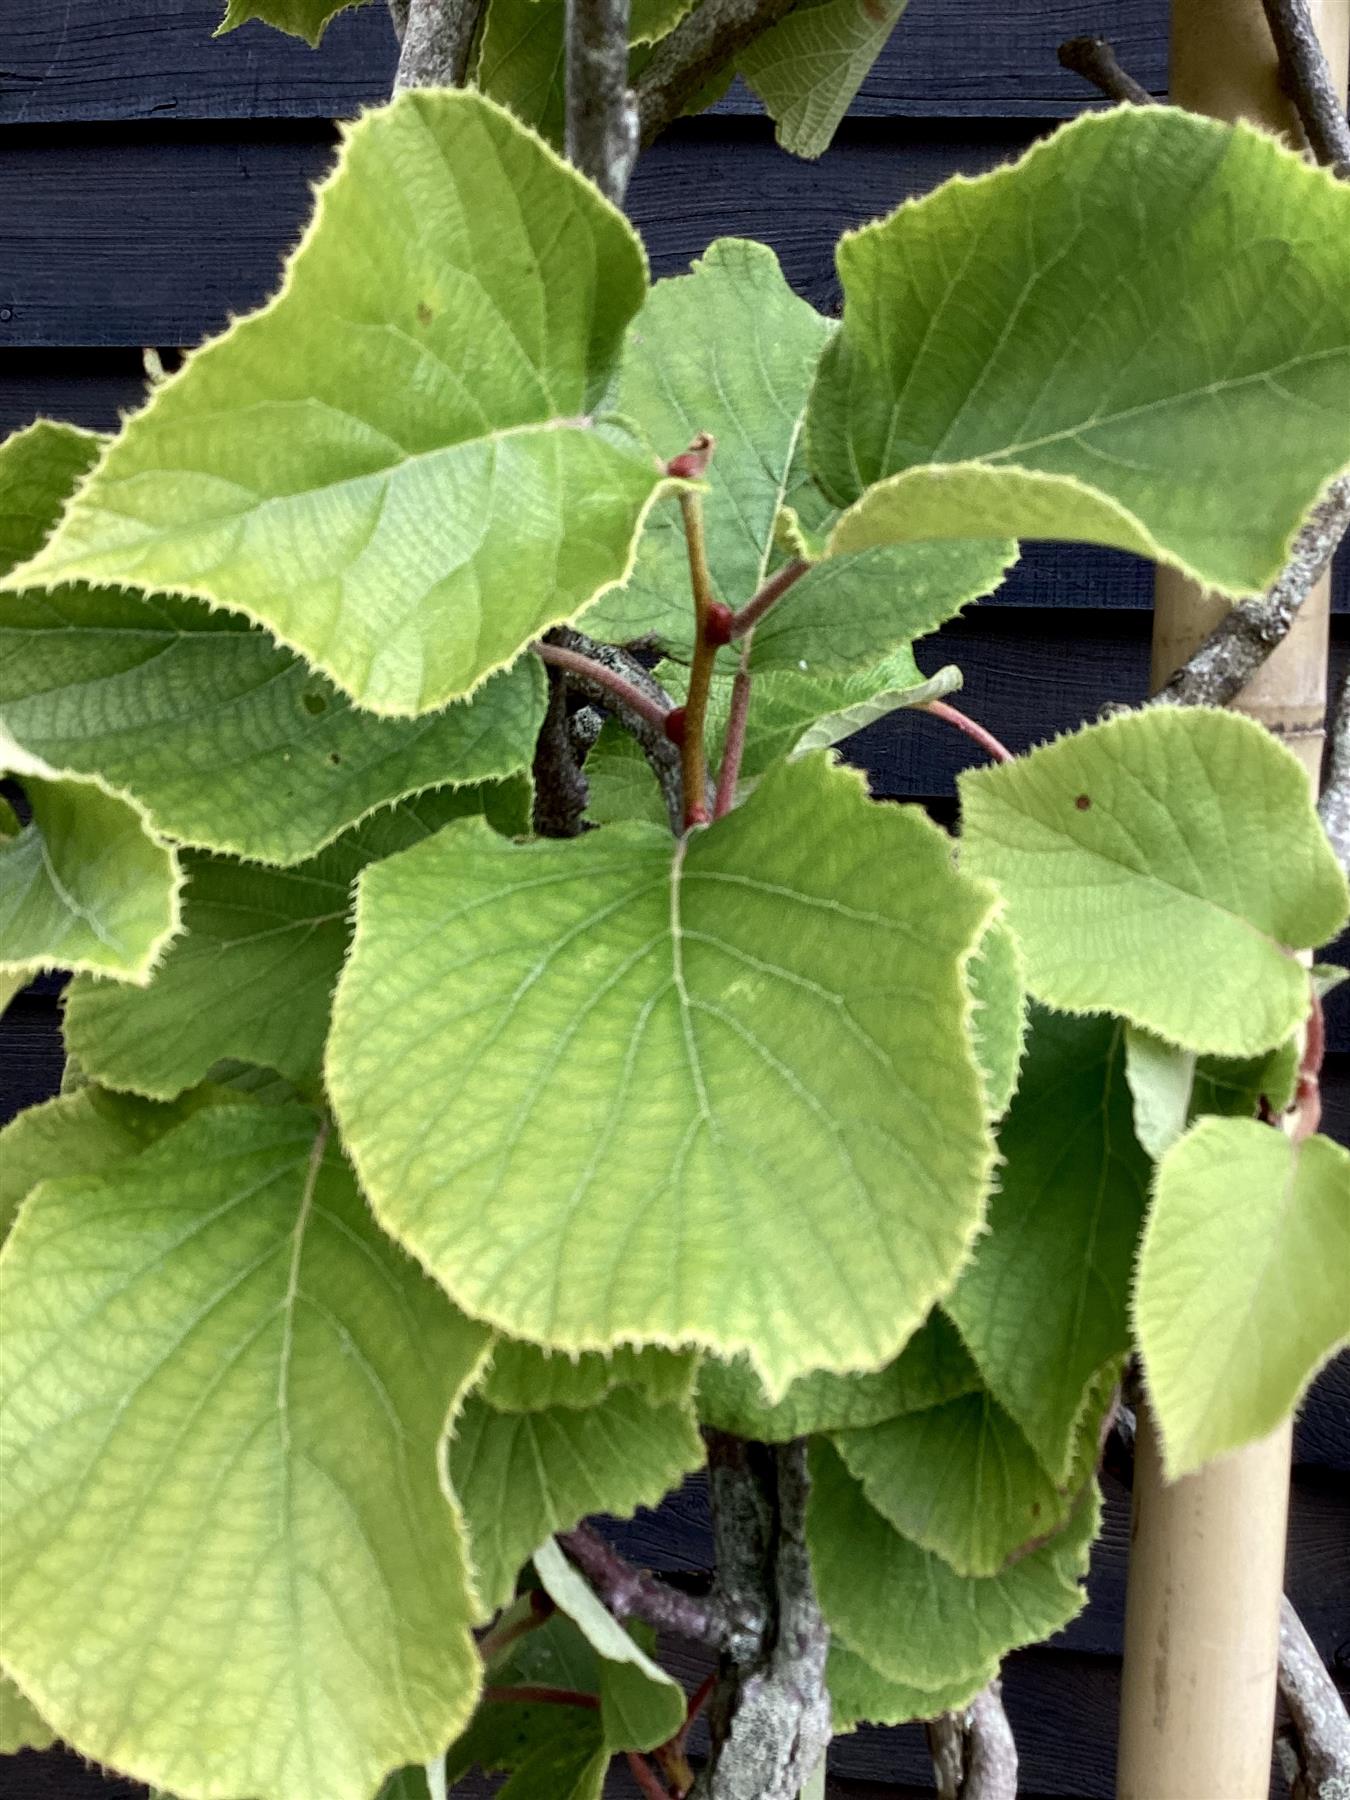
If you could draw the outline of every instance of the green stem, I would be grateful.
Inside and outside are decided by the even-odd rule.
[[[745,636],[773,605],[811,568],[811,564],[801,559],[793,559],[776,572],[733,617],[730,636],[735,639]]]
[[[734,804],[745,746],[752,678],[749,668],[750,641],[748,636],[743,647],[741,661],[734,678],[729,719],[713,810],[714,819],[723,818]]]

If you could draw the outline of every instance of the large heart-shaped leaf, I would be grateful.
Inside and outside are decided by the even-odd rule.
[[[624,217],[511,116],[478,93],[412,90],[347,130],[342,157],[275,300],[190,358],[111,443],[43,550],[9,579],[22,590],[81,580],[190,594],[260,622],[373,712],[415,716],[471,692],[549,625],[573,616],[627,573],[642,518],[663,480],[649,455],[620,429],[599,428],[591,414],[647,281],[643,251]]]
[[[916,1719],[930,1719],[948,1711],[958,1711],[997,1674],[997,1662],[991,1662],[956,1679],[940,1689],[926,1689],[888,1680],[857,1654],[837,1639],[831,1643],[827,1661],[826,1678],[831,1698],[835,1732],[850,1731],[863,1721],[881,1724],[900,1724]]]
[[[962,178],[843,239],[839,254],[845,320],[823,359],[807,423],[813,470],[834,502],[855,507],[836,526],[831,547],[854,550],[893,539],[1039,537],[1099,541],[1168,561],[1225,593],[1255,592],[1275,577],[1300,522],[1328,480],[1350,460],[1350,190],[1263,134],[1164,108],[1127,108],[1079,119],[1013,165],[971,182]],[[1280,458],[1252,457],[1252,444],[1280,442]]]
[[[327,1060],[328,1086],[376,1213],[466,1308],[514,1335],[575,1351],[627,1341],[688,1342],[749,1355],[774,1395],[805,1370],[875,1368],[893,1356],[953,1279],[981,1217],[990,1161],[963,969],[991,911],[990,894],[953,870],[948,839],[915,810],[873,807],[858,776],[816,756],[775,768],[742,808],[675,845],[654,826],[619,826],[572,841],[509,845],[469,820],[366,872],[359,886],[356,940],[339,989]]]
[[[1140,1258],[1134,1305],[1136,1329],[1168,1476],[1173,1479],[1274,1429],[1289,1414],[1320,1367],[1350,1335],[1350,1152],[1321,1136],[1294,1143],[1285,1134],[1252,1120],[1206,1118],[1178,1141],[1162,1159]]]
[[[489,680],[477,696],[418,720],[389,720],[358,711],[343,693],[258,628],[195,601],[73,586],[21,595],[0,594],[0,702],[9,731],[32,753],[84,775],[99,775],[138,799],[156,829],[185,843],[269,862],[292,863],[311,855],[374,808],[433,786],[499,778],[529,766],[544,706],[544,677],[533,657]],[[100,450],[98,438],[43,421],[0,445],[0,570],[7,572],[39,549]]]
[[[287,33],[302,38],[313,47],[318,46],[329,23],[340,12],[363,0],[227,0],[226,11],[216,35],[223,35],[250,21],[258,20]]]
[[[1303,766],[1268,731],[1241,715],[1204,708],[1155,708],[1094,725],[1003,766],[967,772],[960,779],[964,868],[995,881],[1007,900],[1007,918],[1025,955],[1028,987],[1047,1004],[1072,1012],[1110,1011],[1187,1048],[1229,1056],[1252,1055],[1289,1037],[1309,1009],[1308,975],[1293,952],[1333,939],[1347,918],[1347,883],[1319,823]]]
[[[7,1484],[0,1504],[6,1563],[5,1659],[53,1727],[83,1753],[187,1797],[368,1800],[387,1771],[437,1755],[465,1722],[479,1689],[478,1659],[467,1627],[473,1610],[457,1513],[437,1473],[448,1410],[479,1364],[487,1338],[375,1230],[342,1159],[304,1107],[232,1106],[207,1109],[109,1173],[47,1182],[31,1196],[0,1258]]]
[[[656,1347],[619,1346],[611,1355],[588,1354],[577,1357],[545,1352],[532,1345],[499,1338],[478,1393],[498,1412],[532,1412],[554,1407],[586,1408],[597,1404],[616,1388],[635,1387],[651,1404],[683,1403],[690,1398],[698,1367],[697,1356]]]

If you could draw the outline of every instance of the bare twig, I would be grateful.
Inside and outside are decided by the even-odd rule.
[[[665,720],[670,710],[669,703],[663,706],[618,669],[580,651],[559,643],[539,642],[532,647],[538,659],[575,677],[579,689],[610,707],[636,717],[659,732],[663,731]]]
[[[1286,1596],[1282,1601],[1280,1631],[1279,1688],[1291,1718],[1293,1743],[1299,1771],[1294,1785],[1293,1800],[1343,1800],[1350,1792],[1350,1717],[1338,1691],[1300,1619]]]
[[[644,147],[685,110],[702,87],[742,49],[790,12],[796,0],[702,0],[656,48],[635,87],[641,143]]]
[[[1200,704],[1224,706],[1233,700],[1288,634],[1305,599],[1327,569],[1350,524],[1350,476],[1335,481],[1300,531],[1285,569],[1261,599],[1237,602],[1155,697],[1154,704]]]
[[[1018,1764],[1016,1745],[1001,1698],[1001,1683],[995,1678],[962,1712],[945,1714],[929,1722],[926,1728],[939,1800],[1016,1800]]]
[[[823,1758],[830,1736],[830,1708],[823,1678],[829,1637],[816,1600],[805,1536],[805,1512],[808,1484],[804,1445],[799,1442],[772,1449],[709,1433],[718,1577],[730,1606],[742,1619],[746,1632],[732,1659],[725,1659],[712,1719],[715,1756],[693,1791],[704,1800],[794,1800]]]
[[[532,769],[534,785],[533,824],[538,835],[554,838],[568,838],[580,835],[590,793],[575,749],[570,728],[567,685],[568,679],[560,669],[549,667],[548,672],[548,703],[535,748]]]
[[[1318,161],[1331,167],[1343,179],[1350,180],[1350,125],[1306,0],[1263,0],[1265,12],[1280,58],[1282,71],[1311,149]]]
[[[1326,782],[1319,804],[1319,813],[1329,841],[1343,868],[1350,874],[1350,673],[1342,684],[1332,717],[1329,736],[1330,753]]]
[[[1153,95],[1123,69],[1110,42],[1102,38],[1090,36],[1080,36],[1061,43],[1057,53],[1060,64],[1093,84],[1105,95],[1114,101],[1138,105],[1153,105]]]
[[[566,678],[569,689],[603,708],[641,747],[661,790],[672,831],[678,835],[683,828],[683,792],[680,751],[665,733],[664,722],[671,709],[670,697],[641,663],[618,647],[598,643],[571,629],[561,629],[549,635],[552,641],[593,667],[601,664],[646,698],[644,707],[629,706],[619,690],[574,665]]]
[[[566,106],[565,139],[567,159],[591,179],[614,204],[621,205],[638,151],[637,107],[628,85],[630,0],[566,0]]]
[[[580,1569],[611,1613],[620,1620],[636,1618],[658,1630],[717,1649],[725,1647],[730,1638],[730,1627],[716,1600],[688,1595],[631,1564],[590,1527],[584,1524],[558,1536],[558,1543],[571,1561]]]
[[[394,84],[395,93],[410,88],[462,86],[467,77],[482,9],[482,0],[407,0],[405,26],[401,34],[402,47]],[[401,0],[393,0],[396,30]]]

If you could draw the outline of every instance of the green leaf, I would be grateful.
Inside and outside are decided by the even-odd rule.
[[[41,1181],[75,1175],[99,1175],[112,1165],[138,1155],[167,1131],[219,1096],[202,1093],[187,1095],[173,1105],[161,1105],[128,1095],[109,1093],[95,1086],[87,1085],[20,1112],[0,1133],[0,1242],[5,1238],[23,1200]]]
[[[512,1597],[519,1570],[543,1539],[599,1512],[628,1517],[640,1506],[655,1507],[686,1474],[703,1464],[703,1448],[691,1410],[684,1406],[653,1404],[635,1387],[617,1387],[588,1408],[562,1405],[526,1412],[499,1413],[475,1395],[466,1402],[449,1448],[449,1474],[468,1521],[472,1559],[483,1610],[490,1614]]]
[[[69,989],[65,1011],[65,1041],[89,1077],[111,1086],[166,1100],[205,1077],[224,1058],[273,1068],[298,1085],[314,1085],[319,1075],[332,998],[349,940],[351,889],[361,867],[421,840],[453,818],[481,812],[482,796],[477,789],[447,789],[375,815],[304,864],[282,871],[219,858],[189,857],[181,936],[173,943],[149,985],[141,990],[81,977]]]
[[[670,1740],[684,1722],[687,1707],[683,1690],[641,1648],[598,1599],[582,1575],[572,1566],[551,1538],[537,1549],[532,1560],[539,1580],[556,1605],[574,1621],[601,1658],[601,1721],[607,1747],[613,1751],[648,1751]]]
[[[6,1551],[6,1660],[55,1729],[83,1753],[186,1797],[243,1794],[274,1800],[305,1794],[367,1800],[389,1770],[437,1755],[471,1712],[479,1681],[460,1525],[436,1471],[447,1414],[479,1363],[486,1338],[375,1231],[336,1145],[326,1151],[307,1108],[212,1107],[107,1174],[46,1182],[29,1201],[0,1258],[8,1479],[0,1514]]]
[[[874,1426],[834,1433],[832,1443],[873,1507],[895,1529],[923,1549],[936,1553],[960,1575],[993,1576],[1023,1547],[1064,1528],[1090,1478],[1096,1461],[1096,1433],[1079,1433],[1091,1452],[1087,1467],[1076,1469],[1068,1483],[1053,1482],[1023,1433],[985,1389],[922,1411],[907,1413]]]
[[[903,709],[922,707],[961,688],[961,671],[953,665],[944,665],[933,677],[923,678],[907,648],[891,655],[886,666],[867,675],[856,675],[839,684],[855,694],[876,688],[877,680],[890,681],[893,669],[907,685],[896,687],[886,686],[859,699],[844,697],[844,703],[815,718],[801,730],[804,713],[818,713],[825,700],[826,684],[787,674],[769,681],[769,717],[776,711],[799,714],[791,728],[799,734],[789,753],[796,757],[839,744],[860,730]],[[750,742],[756,735],[752,716],[745,754],[750,755]],[[756,761],[767,761],[767,752],[756,744]]]
[[[488,0],[474,80],[476,86],[559,149],[563,146],[565,125],[565,8],[554,0]]]
[[[990,1207],[989,1226],[947,1307],[995,1398],[1008,1410],[1057,1484],[1069,1480],[1078,1423],[1094,1376],[1117,1362],[1129,1348],[1128,1293],[1150,1175],[1149,1160],[1135,1140],[1121,1024],[1108,1019],[1076,1019],[1035,1012],[1020,1083],[1000,1133],[1001,1172]]]
[[[1007,920],[1023,950],[1031,993],[1066,1012],[1113,1012],[1186,1048],[1228,1056],[1250,1056],[1290,1036],[1309,1009],[1308,974],[1293,952],[1334,938],[1347,917],[1347,884],[1317,818],[1306,773],[1291,753],[1258,724],[1237,714],[1205,708],[1156,708],[1093,725],[1004,765],[962,774],[963,868],[997,883],[1007,902]]]
[[[1134,1133],[1139,1143],[1156,1162],[1187,1128],[1198,1061],[1195,1053],[1177,1047],[1140,1028],[1128,1025],[1125,1030],[1126,1074],[1133,1100]]]
[[[1067,1529],[992,1577],[959,1576],[945,1561],[899,1535],[867,1502],[861,1487],[826,1442],[818,1441],[811,1450],[812,1484],[807,1516],[807,1534],[821,1608],[835,1638],[892,1681],[933,1691],[968,1680],[972,1669],[984,1668],[1013,1649],[1052,1635],[1081,1610],[1085,1597],[1080,1585],[1099,1514],[1095,1493],[1081,1500]]]
[[[1001,584],[1018,555],[1014,541],[966,541],[887,545],[853,554],[832,555],[814,564],[755,627],[750,664],[757,674],[783,669],[821,676],[861,673],[873,667],[887,654],[931,632]]]
[[[937,1689],[926,1689],[889,1680],[837,1639],[830,1645],[825,1676],[832,1700],[834,1732],[850,1731],[862,1722],[892,1725],[936,1717],[943,1712],[960,1710],[998,1673],[996,1660]]]
[[[1141,1249],[1134,1306],[1136,1332],[1169,1480],[1270,1432],[1290,1413],[1319,1369],[1350,1336],[1350,1152],[1321,1136],[1294,1143],[1284,1134],[1256,1121],[1203,1119],[1166,1154],[1159,1166],[1155,1193]]]
[[[981,1387],[979,1374],[952,1324],[936,1310],[894,1361],[878,1372],[841,1376],[818,1372],[797,1378],[776,1405],[769,1402],[746,1356],[727,1361],[705,1358],[700,1367],[697,1401],[701,1420],[716,1429],[765,1443],[786,1442],[818,1433],[872,1425],[910,1411],[934,1406]]]
[[[591,1407],[617,1387],[634,1387],[652,1404],[682,1404],[689,1400],[699,1364],[695,1356],[654,1347],[640,1349],[620,1344],[610,1356],[587,1354],[574,1359],[514,1340],[498,1339],[487,1373],[477,1392],[497,1412],[531,1412],[557,1407]]]
[[[218,38],[252,20],[259,20],[279,30],[306,40],[312,48],[317,48],[329,23],[340,12],[363,0],[227,0],[225,15],[215,34]]]
[[[646,757],[634,740],[623,728],[607,720],[586,759],[585,773],[588,792],[587,817],[594,824],[604,825],[630,821],[643,821],[669,830],[669,818],[664,800]]]
[[[894,539],[1044,537],[1105,542],[1168,562],[1227,594],[1257,592],[1280,571],[1297,528],[1328,480],[1350,460],[1350,191],[1263,133],[1166,108],[1124,109],[1080,118],[1012,165],[974,181],[959,178],[842,240],[838,261],[845,294],[844,323],[824,356],[807,423],[813,470],[833,502],[858,504],[834,529],[832,547],[851,550]],[[1289,444],[1278,461],[1251,456],[1254,442]]]
[[[11,1756],[24,1749],[42,1750],[51,1747],[57,1740],[56,1735],[31,1703],[12,1680],[0,1670],[0,1755]]]
[[[547,1767],[550,1755],[566,1770],[569,1758],[581,1768],[599,1752],[608,1760],[601,1735],[599,1709],[485,1699],[464,1735],[451,1747],[447,1760],[447,1775],[452,1787],[476,1765],[488,1773]],[[599,1700],[601,1662],[568,1615],[558,1612],[508,1648],[504,1658],[491,1664],[492,1687],[546,1687],[593,1695]],[[537,1792],[537,1800],[551,1800],[550,1794]]]
[[[1247,1059],[1201,1058],[1197,1060],[1190,1115],[1191,1121],[1203,1114],[1250,1118],[1256,1114],[1264,1101],[1277,1116],[1292,1102],[1296,1088],[1300,1053],[1300,1034],[1296,1034],[1265,1055]]]
[[[618,826],[577,839],[512,846],[468,820],[362,875],[354,946],[339,989],[327,1059],[328,1085],[376,1215],[470,1311],[512,1334],[571,1351],[642,1341],[748,1351],[772,1395],[806,1370],[875,1368],[895,1354],[953,1279],[981,1219],[990,1163],[979,1078],[968,1044],[964,964],[990,913],[990,895],[953,870],[950,841],[914,809],[873,807],[858,776],[816,757],[776,767],[742,808],[676,844],[653,826]]]
[[[800,469],[796,464],[807,395],[814,367],[833,327],[788,288],[772,250],[740,239],[720,239],[693,266],[690,274],[658,282],[631,328],[613,400],[616,411],[635,422],[661,458],[681,452],[699,432],[710,432],[718,442],[703,501],[711,580],[718,598],[735,609],[760,586],[771,563],[776,515]],[[588,631],[616,642],[650,634],[686,655],[692,644],[693,618],[687,550],[679,510],[671,503],[652,512],[628,585],[607,595],[589,615]]]
[[[135,796],[157,830],[189,844],[269,862],[293,863],[313,854],[345,828],[385,803],[445,783],[491,780],[529,766],[544,706],[545,677],[533,658],[489,680],[477,697],[416,721],[385,720],[354,709],[347,697],[256,627],[194,601],[73,587],[19,596],[0,594],[0,700],[10,732],[31,752],[59,766],[104,779]],[[41,548],[78,481],[98,454],[99,440],[71,428],[41,422],[0,445],[0,570],[7,572]]]
[[[315,217],[272,303],[188,359],[111,444],[42,551],[9,579],[20,590],[80,580],[186,593],[257,620],[375,713],[419,715],[472,691],[549,625],[574,616],[627,573],[643,514],[664,483],[647,452],[590,417],[647,283],[643,252],[627,221],[533,135],[478,93],[412,90],[348,128],[338,170],[319,190]]]
[[[906,0],[809,0],[739,53],[739,68],[777,125],[776,139],[784,149],[808,159],[820,156],[829,146],[837,128],[905,10]]]
[[[607,1748],[590,1751],[579,1743],[556,1743],[544,1746],[523,1762],[498,1792],[497,1800],[601,1800],[610,1757]]]
[[[181,874],[176,851],[152,830],[140,805],[96,777],[79,776],[52,766],[19,746],[0,722],[0,774],[19,778],[32,813],[31,822],[10,836],[0,821],[0,978],[15,977],[19,986],[41,970],[57,968],[100,972],[143,987],[164,947],[178,930]]]
[[[1012,932],[997,918],[987,928],[968,967],[968,980],[974,1004],[972,1023],[975,1054],[983,1076],[986,1102],[991,1118],[997,1120],[1005,1113],[1016,1090],[1028,1026],[1025,981],[1020,950]]]

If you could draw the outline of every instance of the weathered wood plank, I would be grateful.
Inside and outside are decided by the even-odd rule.
[[[277,286],[282,257],[297,240],[309,211],[309,189],[334,159],[334,133],[327,124],[280,124],[260,128],[192,125],[167,133],[142,126],[17,133],[9,139],[0,169],[0,347],[191,345],[262,302]],[[763,122],[705,119],[679,126],[641,161],[630,192],[630,207],[658,274],[678,272],[719,235],[761,235],[774,246],[797,290],[827,310],[838,303],[833,251],[840,232],[933,187],[952,173],[984,171],[1024,149],[1034,134],[1025,123],[959,124],[951,128],[853,126],[818,164],[806,164],[777,149]]]
[[[371,4],[337,18],[317,52],[256,22],[214,41],[222,0],[127,0],[112,8],[102,0],[7,0],[0,24],[0,124],[140,119],[343,118],[388,96],[396,50],[383,4]],[[1129,68],[1155,92],[1166,87],[1166,0],[1114,0],[1108,20],[1097,0],[1043,0],[1037,7],[994,5],[990,0],[914,0],[854,106],[855,116],[1065,116],[1079,110],[1091,94],[1086,85],[1057,66],[1055,48],[1066,37],[1108,26]],[[759,112],[754,96],[739,85],[718,108],[723,113]]]

